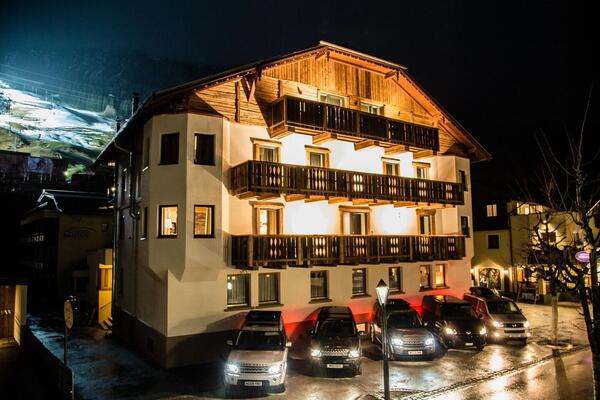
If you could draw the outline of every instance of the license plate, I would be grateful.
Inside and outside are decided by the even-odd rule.
[[[261,381],[245,381],[244,384],[246,386],[250,386],[255,387],[262,386],[263,384],[263,382]]]
[[[467,342],[466,341],[465,346],[473,346],[473,342]]]
[[[423,353],[423,352],[419,350],[420,351],[408,351],[408,355],[422,355]]]
[[[341,369],[343,368],[343,364],[327,364],[326,367],[332,369]]]

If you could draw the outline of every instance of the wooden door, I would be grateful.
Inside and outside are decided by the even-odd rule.
[[[0,339],[9,338],[13,338],[14,328],[14,309],[15,287],[12,285],[0,285]]]

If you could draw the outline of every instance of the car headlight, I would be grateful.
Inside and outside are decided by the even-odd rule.
[[[276,374],[281,372],[281,364],[277,364],[269,367],[268,372],[270,374]]]
[[[398,337],[392,337],[391,342],[393,346],[402,346],[403,344],[403,340]]]
[[[320,349],[316,348],[312,348],[311,351],[311,357],[321,357],[322,354]]]
[[[493,321],[492,324],[495,328],[499,328],[503,327],[503,323],[495,321]]]
[[[233,364],[227,364],[226,366],[226,370],[229,372],[238,374],[237,373],[239,372],[239,367],[237,365]]]
[[[445,327],[445,329],[444,330],[447,335],[456,335],[456,333],[457,333],[455,329],[451,327]]]
[[[480,331],[479,332],[480,335],[486,335],[487,333],[487,331],[485,327],[482,327]]]
[[[523,325],[525,328],[528,328],[530,325],[529,321],[525,321]]]
[[[353,349],[349,351],[348,356],[350,358],[358,358],[360,357],[360,353],[358,349]]]
[[[432,338],[427,338],[425,341],[425,345],[428,346],[430,346],[434,344],[434,339]]]

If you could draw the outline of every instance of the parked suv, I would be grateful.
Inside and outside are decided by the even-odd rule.
[[[448,347],[459,348],[475,348],[479,350],[483,349],[486,343],[487,331],[482,320],[477,317],[469,302],[452,296],[426,295],[422,300],[423,319],[427,322],[429,327],[440,336],[444,342]]]
[[[313,329],[306,332],[311,336],[310,351],[311,369],[314,375],[318,375],[324,370],[336,370],[343,369],[350,370],[356,375],[361,374],[361,353],[360,338],[352,312],[349,307],[322,307],[319,312]]]
[[[433,358],[436,349],[434,336],[427,328],[427,324],[423,322],[416,310],[411,307],[409,303],[402,299],[397,299],[390,298],[386,305],[388,313],[388,334],[389,356],[391,359],[411,357],[426,357]],[[383,314],[380,304],[376,301],[373,307],[373,316],[370,328],[371,340],[374,343],[382,343]]]
[[[492,340],[502,341],[503,340],[519,340],[525,343],[530,335],[529,330],[529,323],[516,303],[510,299],[502,296],[478,296],[471,294],[464,294],[463,299],[471,304],[475,313],[484,323],[488,332],[488,338]]]
[[[235,340],[227,342],[232,348],[227,360],[224,373],[225,377],[225,392],[231,392],[233,388],[252,387],[261,387],[267,389],[274,389],[278,392],[285,392],[285,385],[288,349],[291,345],[287,338],[280,311],[250,311],[246,317],[244,323]]]

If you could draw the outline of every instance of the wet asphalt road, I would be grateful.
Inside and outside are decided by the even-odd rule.
[[[543,343],[550,333],[550,307],[523,304],[522,307],[532,326],[532,337],[527,345],[509,344],[490,344],[482,352],[451,350],[432,361],[395,361],[390,363],[390,376],[392,399],[415,399],[428,398],[447,399],[547,399],[588,398],[592,390],[591,377],[591,362],[583,322],[576,307],[561,307],[559,314],[560,339],[572,343],[572,347],[561,356]],[[173,399],[224,398],[220,382],[222,366],[214,365],[182,368],[165,371],[149,363],[116,342],[105,338],[101,332],[89,329],[73,335],[70,342],[72,349],[70,365],[75,371],[77,397],[83,399]],[[331,399],[382,399],[382,363],[379,348],[363,340],[363,374],[357,377],[350,377],[339,374],[322,377],[311,376],[306,369],[305,352],[293,352],[289,360],[287,390],[285,394],[274,395],[258,392],[241,395],[237,398],[279,397],[292,400]],[[38,329],[37,334],[54,353],[62,356],[62,337],[51,330]]]

